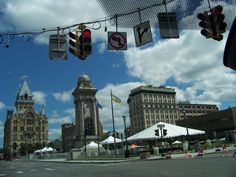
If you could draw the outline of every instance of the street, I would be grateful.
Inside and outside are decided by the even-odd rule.
[[[0,176],[13,177],[50,177],[54,176],[59,177],[75,177],[73,176],[82,177],[131,177],[129,176],[141,177],[145,176],[150,177],[172,177],[170,176],[179,177],[187,176],[192,177],[236,177],[236,171],[235,166],[236,162],[236,158],[232,157],[221,157],[216,157],[184,159],[164,160],[140,160],[127,162],[117,163],[107,163],[103,164],[97,163],[68,163],[48,162],[30,161],[26,160],[4,161],[0,161]]]

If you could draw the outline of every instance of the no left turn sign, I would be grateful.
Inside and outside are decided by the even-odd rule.
[[[108,49],[111,50],[127,50],[127,33],[125,32],[108,32]]]

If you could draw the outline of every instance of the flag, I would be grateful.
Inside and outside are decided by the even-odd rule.
[[[101,103],[100,105],[97,99],[96,100],[96,107],[102,109]]]
[[[112,100],[117,103],[121,103],[121,100],[116,96],[112,94]]]

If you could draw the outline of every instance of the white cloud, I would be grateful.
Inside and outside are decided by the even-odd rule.
[[[103,125],[104,131],[111,131],[113,130],[112,125],[112,116],[111,105],[110,88],[112,91],[112,93],[122,100],[122,103],[113,103],[115,126],[116,130],[121,131],[123,131],[124,127],[124,125],[122,117],[124,114],[127,118],[127,125],[129,125],[129,117],[127,100],[131,89],[133,89],[138,86],[142,85],[144,83],[138,82],[129,82],[131,83],[117,84],[118,85],[109,84],[105,87],[103,89],[99,90],[96,96],[99,102],[102,106],[103,108],[99,110],[100,119]]]
[[[54,0],[41,1],[43,0],[30,0],[32,1],[24,0],[19,1],[17,0],[5,0],[5,4],[2,10],[4,14],[2,21],[8,22],[4,26],[11,26],[11,28],[15,28],[16,31],[35,30],[40,31],[44,28],[48,29],[55,28],[59,26],[63,27],[65,26],[82,23],[93,21],[105,16],[102,9],[98,4],[96,0],[89,0],[91,1],[84,0],[76,1],[72,0],[62,1],[58,1],[56,4]],[[104,29],[98,30],[93,35],[96,39],[100,39],[106,37],[104,33]],[[43,43],[48,43],[48,33],[46,38],[44,34],[37,37],[36,41]],[[97,28],[98,24],[91,24],[87,26]],[[96,12],[96,16],[95,14],[90,12]],[[74,28],[69,29],[73,30]],[[69,31],[65,31],[66,33]]]
[[[152,47],[144,49],[132,48],[125,53],[125,58],[126,64],[129,70],[129,74],[144,81],[145,83],[157,86],[165,84],[171,78],[178,84],[185,84],[189,86],[185,88],[176,88],[178,92],[177,94],[177,98],[191,101],[197,103],[214,103],[219,105],[221,101],[229,101],[236,97],[236,93],[233,91],[236,86],[236,75],[227,68],[224,67],[222,62],[226,36],[224,36],[224,40],[219,42],[211,39],[206,39],[197,31],[184,31],[181,35],[180,39],[176,40],[177,39],[163,40],[158,42]]]
[[[42,104],[46,105],[44,104],[46,104],[46,99],[45,99],[47,96],[44,92],[40,91],[34,91],[36,92],[32,92],[34,101],[35,101],[35,103],[43,105]]]
[[[70,115],[73,121],[75,118],[75,108],[69,108],[71,109],[66,109],[65,112],[66,113]]]
[[[48,122],[50,124],[61,124],[59,125],[66,123],[71,123],[72,121],[72,119],[70,115],[59,115],[58,111],[53,111],[52,115],[50,117],[49,115]]]
[[[6,106],[3,102],[0,102],[0,110],[4,109]]]
[[[56,100],[63,102],[70,102],[72,99],[72,90],[68,91],[66,91],[54,93],[52,94]]]
[[[58,138],[61,137],[61,129],[59,128],[57,129],[49,129],[48,133],[49,139],[49,140],[53,140]]]
[[[0,137],[1,139],[4,135],[4,125],[2,121],[0,121]]]

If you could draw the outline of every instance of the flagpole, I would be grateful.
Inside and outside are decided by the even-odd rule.
[[[100,131],[99,126],[99,109],[96,105],[96,114],[97,128],[97,134],[98,148],[98,156],[100,156],[100,143],[99,140],[100,142],[99,133],[99,129]],[[97,104],[97,99],[96,102],[95,104]]]
[[[110,88],[111,102],[112,116],[113,131],[114,137],[114,143],[115,157],[117,155],[116,148],[116,135],[115,128],[114,115],[113,106],[112,95],[112,91]]]

